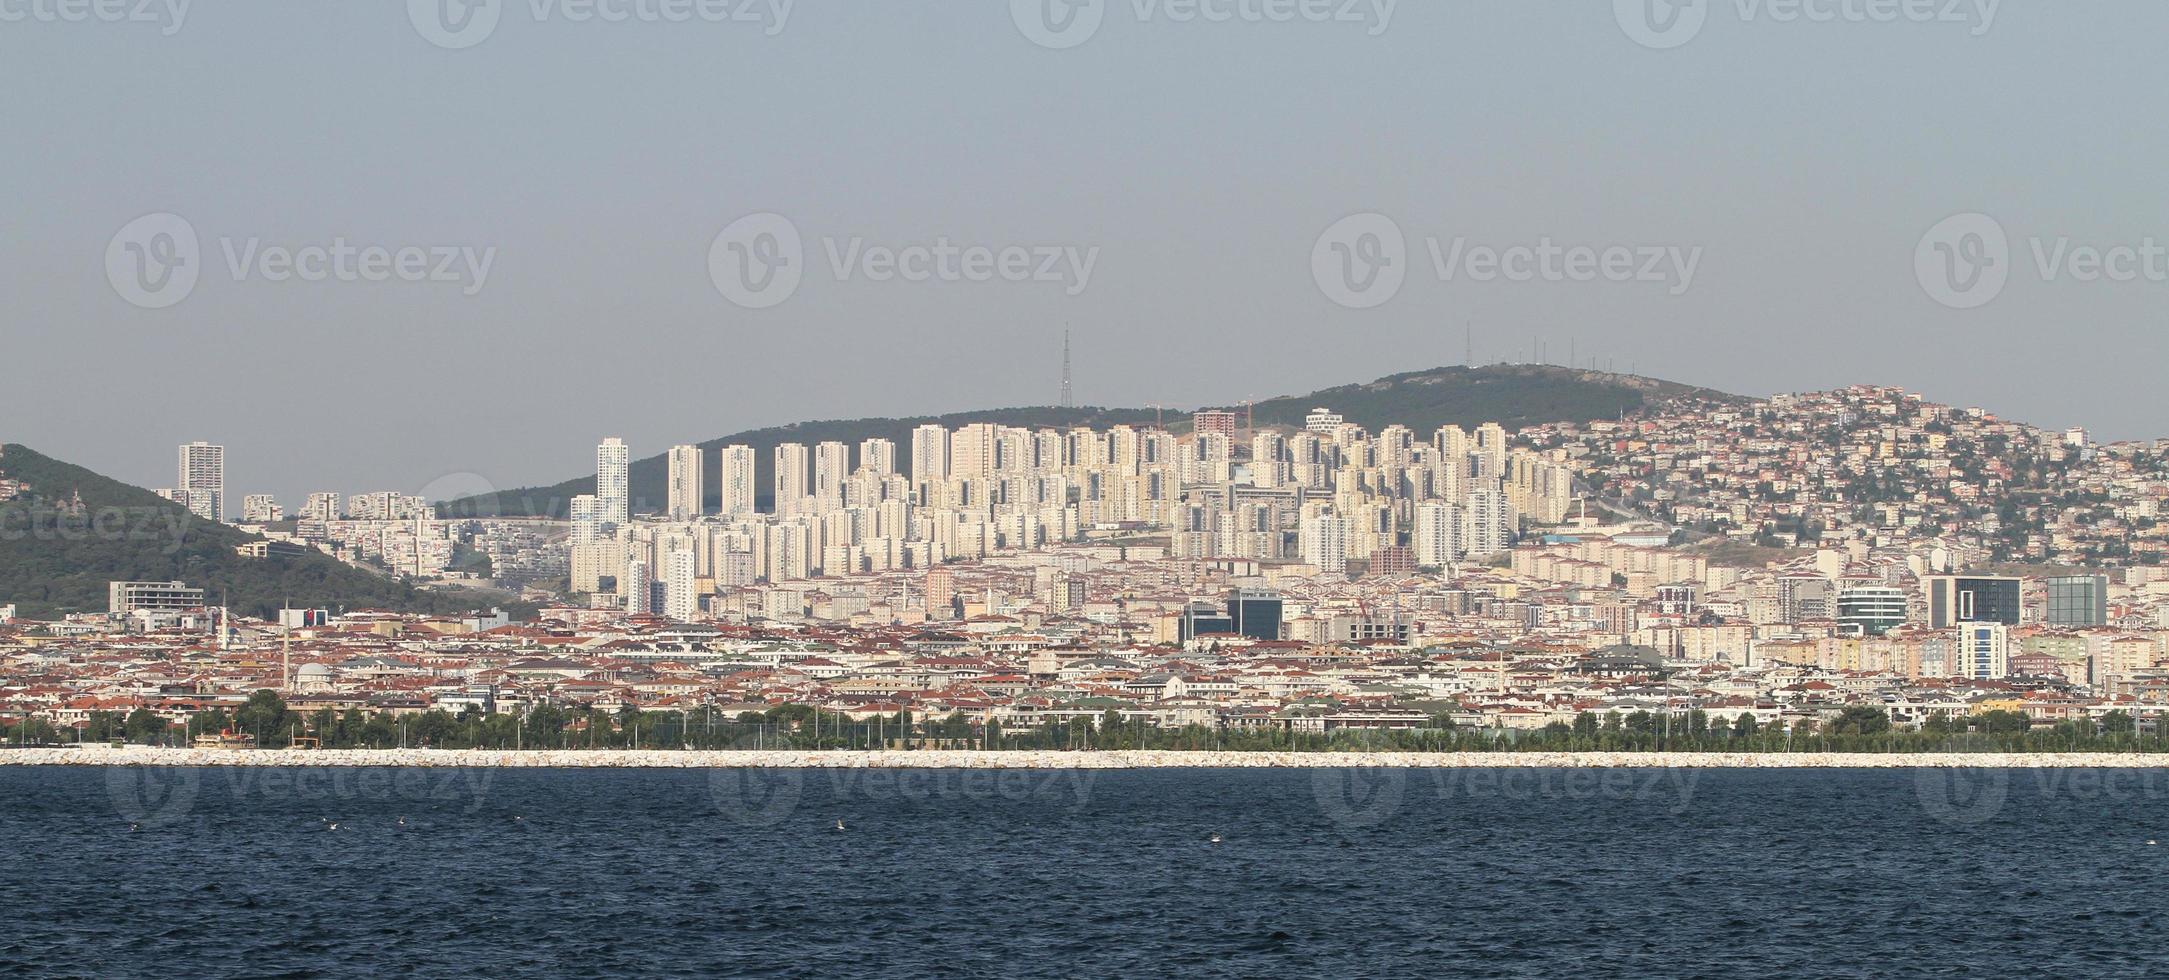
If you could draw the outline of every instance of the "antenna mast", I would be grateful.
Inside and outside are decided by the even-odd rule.
[[[1060,408],[1074,408],[1072,381],[1070,332],[1066,324],[1063,339],[1062,372],[1060,394]]]

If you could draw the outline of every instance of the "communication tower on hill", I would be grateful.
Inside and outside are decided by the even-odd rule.
[[[1060,408],[1074,408],[1072,385],[1070,336],[1069,329],[1065,326],[1063,345],[1060,397]]]

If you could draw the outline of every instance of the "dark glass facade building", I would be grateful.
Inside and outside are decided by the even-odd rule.
[[[1935,628],[1946,628],[1963,623],[1996,623],[2017,626],[2021,621],[2023,597],[2023,581],[2015,577],[1987,576],[1933,576],[1926,579],[1930,625]]]
[[[1255,589],[1235,589],[1228,594],[1227,605],[1234,632],[1259,640],[1280,640],[1283,615],[1283,599],[1277,592]]]
[[[1207,634],[1237,634],[1259,640],[1277,640],[1281,638],[1283,600],[1279,594],[1270,590],[1237,588],[1227,593],[1224,603],[1216,604],[1209,601],[1195,601],[1186,606],[1181,627],[1184,640]]]

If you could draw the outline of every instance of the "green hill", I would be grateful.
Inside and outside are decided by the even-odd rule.
[[[255,559],[238,556],[235,548],[261,539],[228,526],[203,520],[153,493],[12,444],[0,447],[0,478],[9,481],[13,499],[0,503],[0,604],[16,603],[22,616],[37,618],[107,609],[109,580],[183,581],[224,599],[236,614],[269,618],[285,603],[304,608],[356,609],[371,608],[420,613],[455,613],[506,605],[504,596],[469,591],[425,590],[349,565],[319,553]]]
[[[1739,396],[1649,378],[1545,365],[1496,365],[1476,368],[1454,367],[1433,369],[1258,402],[1254,409],[1256,425],[1301,427],[1309,410],[1325,406],[1374,431],[1392,424],[1407,425],[1423,435],[1448,422],[1469,427],[1493,420],[1512,429],[1539,422],[1596,420],[1639,411],[1657,404],[1688,398],[1737,403]],[[764,509],[773,483],[773,447],[784,442],[811,444],[831,440],[854,444],[866,438],[887,438],[897,443],[900,467],[908,456],[912,428],[933,422],[951,428],[984,421],[1025,428],[1151,424],[1160,416],[1154,409],[1040,408],[1001,409],[906,419],[881,418],[811,422],[742,432],[700,443],[713,467],[715,449],[740,443],[756,450],[756,482]],[[518,489],[440,504],[439,515],[465,517],[506,515],[566,517],[571,497],[595,492],[593,475],[550,486]],[[666,496],[667,458],[660,454],[635,461],[629,469],[633,511],[660,511]],[[1167,428],[1187,430],[1188,413],[1168,415]],[[719,500],[711,488],[706,505],[714,508]]]
[[[1263,400],[1253,407],[1255,425],[1301,427],[1312,408],[1326,407],[1375,432],[1391,424],[1405,425],[1424,437],[1441,425],[1454,424],[1467,428],[1493,421],[1511,430],[1536,423],[1597,420],[1631,414],[1658,404],[1685,399],[1730,403],[1745,401],[1739,396],[1655,379],[1549,365],[1505,364],[1474,368],[1448,367],[1395,375],[1367,383],[1329,388],[1303,395]]]

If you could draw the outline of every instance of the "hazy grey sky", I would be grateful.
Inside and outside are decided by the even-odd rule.
[[[2162,281],[2096,282],[2055,240],[2103,249],[2169,236],[2159,95],[2169,89],[2169,6],[2152,0],[2090,3],[1721,0],[1646,22],[1638,2],[1468,3],[1330,4],[1208,0],[1214,21],[1162,0],[1109,0],[1060,31],[1026,3],[795,3],[780,26],[766,0],[708,8],[763,22],[713,22],[690,0],[604,0],[616,23],[554,0],[479,7],[460,34],[417,3],[196,3],[109,8],[158,20],[108,22],[81,0],[0,0],[0,77],[6,96],[5,380],[0,435],[151,487],[171,483],[175,444],[201,438],[229,446],[229,493],[390,490],[524,484],[587,472],[598,436],[624,435],[642,457],[681,442],[797,419],[938,412],[1055,400],[1062,324],[1074,328],[1077,398],[1091,404],[1225,403],[1462,361],[1464,322],[1477,324],[1479,360],[1526,357],[1532,338],[1656,375],[1755,395],[1873,380],[2046,425],[2088,424],[2105,437],[2169,436]],[[2008,238],[2008,281],[1990,303],[1959,310],[1922,278],[1944,255],[1922,236],[1954,214],[1985,212]],[[1399,291],[1368,309],[1337,303],[1318,275],[1345,257],[1319,236],[1348,215],[1377,212],[1406,237]],[[1482,253],[1558,244],[1697,252],[1690,281],[1667,262],[1650,282],[1589,272],[1476,282]],[[796,288],[752,297],[718,286],[748,249],[770,255],[783,227],[801,239]],[[417,251],[403,272],[391,254],[282,279],[281,252],[337,242]],[[883,277],[877,251],[946,242],[989,249],[915,281]],[[192,286],[147,276],[174,254],[167,218],[127,227],[146,214],[176,214],[198,241]],[[1953,233],[1949,254],[1979,258],[1982,238]],[[1442,279],[1429,252],[1466,259]],[[1000,268],[1008,245],[1030,260]]]

